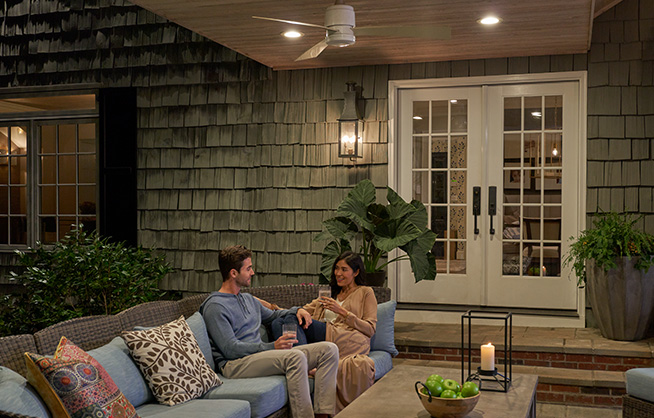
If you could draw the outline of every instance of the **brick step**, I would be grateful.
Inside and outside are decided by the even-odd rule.
[[[551,403],[584,406],[611,407],[615,408],[622,406],[622,396],[625,392],[624,372],[620,371],[613,371],[574,369],[555,367],[529,366],[513,365],[513,373],[526,374],[536,374],[540,377],[537,392],[537,401],[543,403]],[[461,366],[460,359],[456,361],[417,359],[407,358],[400,355],[394,359],[394,364],[408,364],[425,366],[450,368],[454,371],[452,377],[459,381]],[[498,365],[499,372],[503,372],[503,366]]]

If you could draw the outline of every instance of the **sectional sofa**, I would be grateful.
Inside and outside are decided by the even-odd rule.
[[[24,352],[53,355],[61,336],[65,336],[96,359],[108,373],[141,417],[170,417],[265,418],[280,418],[290,416],[287,400],[287,390],[284,376],[275,376],[247,379],[227,379],[220,375],[223,384],[212,389],[200,398],[171,407],[158,404],[120,336],[123,331],[130,331],[138,327],[152,327],[167,323],[184,315],[209,365],[215,369],[205,324],[197,310],[208,294],[199,294],[176,301],[160,301],[141,304],[114,315],[77,318],[51,326],[32,335],[19,335],[0,338],[0,416],[14,416],[51,417],[47,406],[25,378],[27,372],[24,360]],[[377,380],[392,368],[392,357],[397,354],[394,344],[394,325],[395,301],[390,300],[389,288],[374,287],[378,303],[378,317],[377,332],[371,342],[371,357],[375,362]],[[256,296],[283,307],[300,306],[317,297],[319,286],[311,285],[281,285],[246,289]],[[266,331],[262,329],[262,335],[266,338]]]

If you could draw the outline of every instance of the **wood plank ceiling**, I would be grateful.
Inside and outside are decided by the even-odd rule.
[[[333,4],[328,0],[131,0],[136,4],[231,49],[275,69],[291,69],[475,59],[522,56],[585,53],[589,47],[594,15],[620,0],[408,0],[350,0],[345,2],[355,8],[357,26],[404,25],[448,25],[453,32],[450,40],[431,40],[369,36],[358,36],[354,45],[346,48],[328,47],[318,58],[295,62],[295,58],[325,37],[325,31],[321,29],[252,19],[251,15],[256,15],[323,25],[325,8]],[[503,20],[500,24],[493,26],[480,25],[477,20],[488,15],[495,15]],[[300,29],[306,36],[298,39],[287,39],[279,35],[289,28]]]

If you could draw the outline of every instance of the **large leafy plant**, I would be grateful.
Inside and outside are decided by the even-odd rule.
[[[382,271],[388,264],[404,259],[409,259],[416,282],[423,280],[434,280],[436,275],[435,257],[431,252],[437,235],[427,227],[428,218],[426,208],[421,202],[414,200],[409,203],[405,202],[392,188],[387,188],[387,205],[376,203],[376,190],[371,180],[363,180],[352,189],[338,207],[335,217],[323,221],[324,230],[316,237],[316,241],[330,239],[322,253],[321,272],[322,278],[330,278],[333,262],[343,251],[352,250],[354,242],[361,242],[358,251],[361,254],[367,274]],[[389,260],[388,253],[397,248],[405,253]]]
[[[654,236],[643,232],[635,226],[638,219],[633,219],[630,215],[613,212],[601,213],[594,217],[594,226],[581,232],[578,238],[570,237],[573,242],[564,261],[565,266],[571,263],[578,279],[578,285],[583,286],[586,282],[586,262],[592,260],[601,268],[607,271],[617,266],[616,259],[620,257],[639,257],[636,262],[635,267],[646,272],[654,263]]]
[[[0,311],[0,334],[7,335],[33,332],[59,322],[81,316],[114,314],[140,303],[159,299],[163,295],[157,284],[171,269],[162,256],[155,255],[152,251],[141,247],[129,247],[122,243],[115,243],[100,237],[96,232],[88,233],[80,227],[72,230],[60,241],[53,245],[47,246],[40,244],[26,252],[17,251],[22,272],[11,272],[11,280],[20,285],[20,293],[5,296]]]

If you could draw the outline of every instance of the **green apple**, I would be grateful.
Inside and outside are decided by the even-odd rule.
[[[444,389],[440,395],[441,398],[456,398],[457,396],[456,392],[455,392],[452,390],[446,389],[445,391]]]
[[[445,379],[442,384],[444,389],[449,390],[450,390],[456,393],[460,391],[461,387],[460,387],[459,383],[452,379]]]
[[[479,389],[477,385],[473,382],[465,382],[462,387],[460,392],[461,394],[464,398],[476,396],[479,392]]]
[[[456,397],[458,399],[463,399],[464,397],[465,396],[461,396],[463,395],[459,392]]]
[[[436,380],[430,380],[428,379],[425,384],[425,385],[429,391],[430,391],[432,396],[436,397],[440,396],[441,393],[444,389],[442,383]]]
[[[437,374],[433,374],[428,377],[427,381],[431,380],[436,381],[440,383],[442,383],[444,379],[443,378],[443,377]]]

